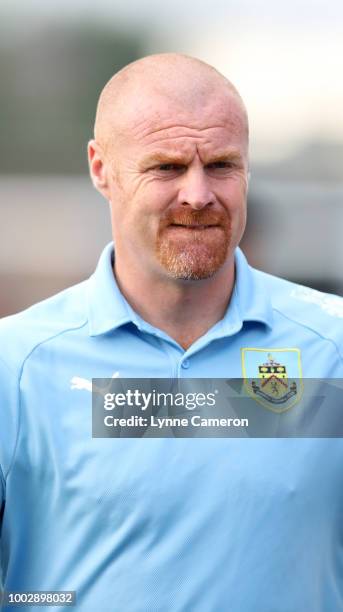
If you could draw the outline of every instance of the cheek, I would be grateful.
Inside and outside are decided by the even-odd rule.
[[[234,216],[246,215],[246,209],[247,191],[246,184],[241,181],[237,182],[233,182],[227,183],[221,194],[221,199],[225,204],[229,213]]]
[[[146,184],[140,195],[140,198],[147,213],[153,216],[155,214],[161,214],[165,209],[176,197],[176,190],[172,188],[171,184],[166,182],[158,182],[152,181]]]
[[[232,183],[228,185],[225,194],[225,202],[230,219],[231,225],[231,229],[233,236],[234,242],[238,244],[243,234],[246,225],[247,209],[246,203],[247,193],[246,185],[241,182],[237,183]]]

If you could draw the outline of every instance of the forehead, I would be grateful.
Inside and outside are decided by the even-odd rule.
[[[224,146],[245,149],[247,145],[247,127],[245,115],[238,99],[233,95],[222,95],[203,100],[193,100],[192,104],[181,104],[169,99],[158,97],[142,100],[129,109],[121,128],[121,139],[123,146],[141,152],[150,153],[155,150],[181,153],[187,155],[196,147],[204,152]]]

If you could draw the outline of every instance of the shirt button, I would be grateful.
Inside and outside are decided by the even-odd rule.
[[[181,367],[184,369],[188,369],[190,367],[190,363],[189,360],[186,359],[182,362]]]

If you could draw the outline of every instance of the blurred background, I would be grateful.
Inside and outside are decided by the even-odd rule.
[[[343,177],[343,89],[342,68],[343,46],[343,3],[339,0],[290,0],[286,3],[264,0],[177,0],[163,4],[157,0],[61,0],[53,4],[42,0],[2,0],[0,11],[0,214],[0,316],[16,312],[88,276],[93,271],[102,248],[111,238],[108,205],[94,190],[88,177],[86,145],[92,134],[97,99],[105,82],[125,64],[144,55],[157,52],[178,51],[193,55],[212,64],[236,84],[247,104],[251,127],[251,180],[249,198],[249,224],[242,244],[251,264],[271,273],[323,290],[343,294]]]

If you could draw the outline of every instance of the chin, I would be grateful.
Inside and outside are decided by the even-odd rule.
[[[216,274],[222,267],[227,260],[228,248],[218,248],[214,251],[202,248],[200,249],[190,249],[177,251],[177,249],[161,249],[158,254],[159,261],[170,277],[180,280],[202,280],[210,278]]]
[[[167,271],[170,277],[176,280],[189,281],[198,281],[207,279],[213,277],[217,271],[217,270],[176,270],[172,270],[168,269]]]

